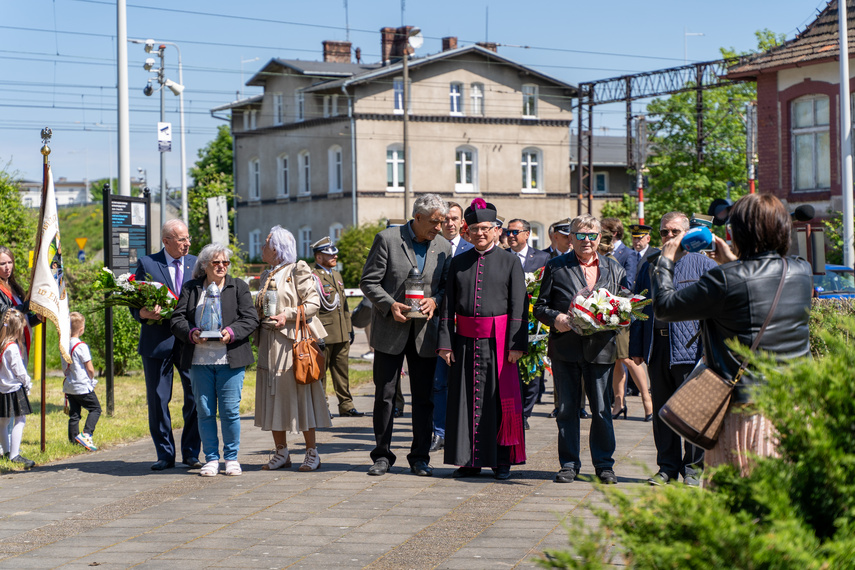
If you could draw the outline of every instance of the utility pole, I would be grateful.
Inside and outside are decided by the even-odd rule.
[[[746,158],[748,175],[749,191],[753,195],[755,192],[755,187],[757,152],[757,123],[756,114],[757,112],[756,101],[746,103]]]
[[[126,0],[117,0],[117,79],[118,103],[117,107],[118,141],[118,183],[119,195],[130,196],[130,178],[129,119],[128,69],[127,48],[127,17]]]
[[[646,117],[639,115],[636,119],[636,129],[635,162],[637,191],[638,211],[639,224],[644,224],[645,215],[644,208],[644,185],[643,174],[647,153],[647,132]]]
[[[851,268],[855,259],[855,249],[853,245],[853,203],[853,170],[851,136],[852,127],[850,109],[848,27],[846,0],[839,0],[838,5],[839,61],[840,67],[840,144],[842,159],[842,177],[843,243],[844,264]]]
[[[411,190],[410,153],[409,149],[408,128],[408,60],[409,44],[404,42],[403,53],[403,91],[402,95],[403,117],[403,148],[405,177],[404,206],[403,219],[407,220],[410,216],[409,206]],[[403,13],[403,0],[402,1],[402,15]]]

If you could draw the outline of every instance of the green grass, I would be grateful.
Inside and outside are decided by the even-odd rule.
[[[95,389],[103,411],[92,439],[100,449],[108,449],[117,445],[149,437],[145,389],[145,382],[141,373],[130,376],[115,377],[114,394],[115,408],[113,416],[106,416],[106,384],[102,378]],[[20,454],[34,461],[38,465],[75,455],[90,453],[80,446],[67,441],[68,418],[63,411],[62,377],[49,377],[47,381],[46,416],[46,447],[44,452],[40,451],[40,424],[41,384],[35,380],[29,397],[34,413],[27,417]],[[240,410],[242,415],[253,412],[255,408],[256,371],[247,370],[244,382]],[[180,382],[176,376],[170,409],[174,428],[184,427],[181,409],[183,398]],[[350,370],[350,382],[352,390],[362,383],[372,381],[371,370]],[[0,474],[21,469],[20,467],[0,457]],[[332,383],[327,381],[327,396],[333,396]],[[85,410],[81,426],[85,421]],[[333,400],[330,406],[337,406]]]
[[[76,259],[78,247],[74,240],[78,238],[87,238],[87,243],[84,249],[87,257],[91,259],[95,254],[103,248],[103,226],[102,205],[93,205],[58,208],[59,223],[61,231],[64,254],[63,258],[72,256]]]

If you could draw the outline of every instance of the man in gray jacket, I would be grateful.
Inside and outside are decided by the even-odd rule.
[[[413,206],[413,219],[401,226],[388,228],[377,234],[364,266],[360,287],[372,304],[372,345],[375,351],[373,366],[375,393],[373,418],[376,446],[370,454],[374,464],[368,471],[369,475],[384,475],[396,461],[391,449],[396,378],[406,356],[411,386],[413,440],[408,458],[412,474],[431,477],[432,469],[429,465],[432,430],[433,401],[432,396],[438,326],[437,308],[441,304],[451,256],[451,247],[447,240],[433,240],[440,233],[448,208],[447,204],[436,194],[426,194],[417,198]],[[423,318],[408,318],[409,305],[405,303],[405,284],[411,269],[418,269],[425,283],[424,296],[420,303]]]

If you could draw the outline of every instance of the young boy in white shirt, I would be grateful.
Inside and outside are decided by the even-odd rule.
[[[70,351],[72,362],[69,366],[63,359],[63,368],[65,375],[63,389],[68,399],[69,411],[68,438],[72,443],[76,442],[90,451],[96,451],[97,447],[92,440],[92,436],[101,413],[101,406],[94,390],[97,383],[88,345],[80,340],[85,330],[85,317],[77,311],[70,314],[71,330]],[[88,413],[83,433],[79,433],[79,424],[81,417],[81,409],[86,409]]]

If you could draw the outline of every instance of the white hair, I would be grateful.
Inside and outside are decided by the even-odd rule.
[[[188,230],[187,226],[184,223],[181,219],[174,218],[169,220],[164,223],[161,229],[161,237],[171,237],[175,234],[178,229]]]
[[[285,263],[294,263],[297,258],[297,254],[296,241],[292,233],[279,225],[275,225],[270,231],[269,236],[269,245],[276,255],[276,264]]]
[[[417,198],[414,203],[412,212],[413,218],[417,214],[427,215],[429,216],[435,211],[439,211],[440,214],[444,216],[448,214],[448,204],[439,195],[428,193]]]
[[[213,259],[213,258],[219,254],[224,254],[226,259],[229,260],[231,255],[231,250],[226,246],[217,243],[213,243],[205,246],[200,252],[197,257],[197,261],[193,269],[192,276],[195,280],[205,276],[207,267]]]

